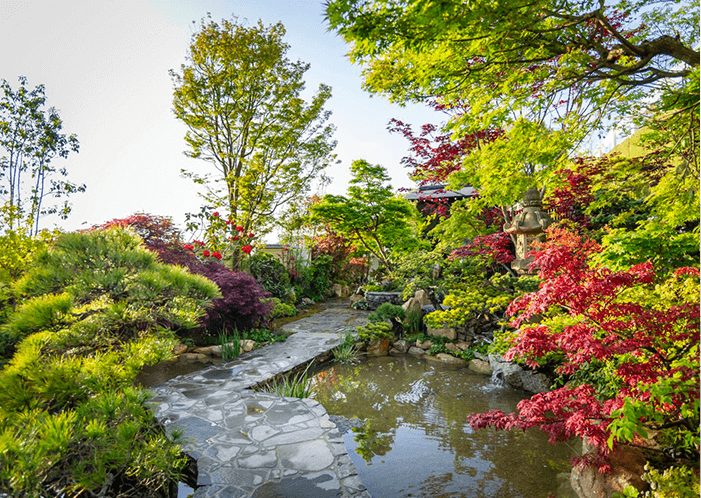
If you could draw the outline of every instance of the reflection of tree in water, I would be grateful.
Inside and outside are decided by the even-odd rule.
[[[361,428],[352,428],[355,435],[354,439],[357,444],[356,453],[364,459],[367,465],[371,465],[372,457],[385,455],[392,447],[394,440],[394,433],[386,434],[381,434],[376,430],[372,428],[372,423],[368,422]]]
[[[375,455],[386,455],[394,448],[398,427],[405,426],[420,432],[437,444],[440,450],[449,452],[453,457],[453,479],[458,474],[464,479],[472,478],[478,487],[474,489],[475,497],[489,489],[500,494],[490,496],[528,496],[529,490],[543,490],[542,485],[566,467],[562,462],[570,456],[566,448],[556,448],[548,444],[545,435],[534,432],[481,430],[474,433],[466,423],[466,415],[496,408],[506,412],[515,411],[516,403],[527,395],[510,389],[486,390],[487,378],[470,372],[463,368],[457,369],[410,357],[377,358],[356,366],[336,365],[326,372],[319,382],[318,399],[330,414],[357,417],[366,421],[365,429],[356,432],[357,452],[368,464]],[[435,476],[431,475],[421,486],[438,486]],[[505,486],[514,480],[514,469],[519,469],[519,484]],[[548,459],[556,464],[548,464]]]

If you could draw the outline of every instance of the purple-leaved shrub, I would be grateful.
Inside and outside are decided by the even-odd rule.
[[[263,290],[252,276],[244,272],[233,272],[217,262],[208,262],[191,268],[191,271],[196,272],[215,282],[219,287],[223,296],[221,299],[214,299],[212,307],[208,309],[203,325],[210,334],[216,334],[225,329],[229,331],[236,329],[240,331],[250,330],[263,324],[267,316],[272,310],[272,306],[269,293]]]

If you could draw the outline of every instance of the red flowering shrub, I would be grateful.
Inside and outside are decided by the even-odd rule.
[[[590,267],[588,257],[601,250],[597,243],[554,226],[548,230],[549,240],[536,255],[535,264],[540,266],[541,285],[538,290],[513,301],[508,311],[514,317],[511,326],[520,327],[506,359],[518,358],[535,367],[547,360],[558,360],[557,371],[568,384],[550,392],[536,395],[519,403],[517,413],[507,414],[497,410],[468,417],[472,428],[490,426],[500,429],[538,427],[549,435],[553,442],[579,437],[594,445],[604,457],[620,442],[630,442],[653,435],[662,447],[698,460],[699,436],[699,331],[698,268],[682,268],[660,282],[651,263],[637,265],[625,271],[614,272],[602,267]],[[605,461],[598,461],[601,470],[607,470]]]

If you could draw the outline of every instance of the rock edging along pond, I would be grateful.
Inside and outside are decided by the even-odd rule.
[[[494,353],[486,354],[474,352],[474,359],[467,360],[445,353],[439,353],[434,356],[427,355],[434,343],[430,340],[418,340],[410,342],[403,339],[394,341],[387,339],[378,339],[362,345],[361,349],[370,356],[381,356],[407,354],[418,356],[426,355],[427,358],[448,363],[462,364],[477,373],[494,376],[496,380],[516,389],[521,389],[533,393],[539,393],[549,391],[554,380],[544,373],[522,368],[518,364],[504,360],[502,356]],[[457,352],[470,350],[471,345],[463,341],[445,343],[446,349]]]

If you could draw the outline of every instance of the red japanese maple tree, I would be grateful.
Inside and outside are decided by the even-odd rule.
[[[698,455],[699,369],[699,313],[698,288],[699,272],[697,268],[680,268],[663,279],[648,262],[617,272],[590,265],[589,256],[601,250],[596,242],[568,231],[556,225],[548,230],[549,241],[536,252],[534,265],[540,268],[541,285],[538,291],[522,296],[511,303],[508,312],[513,318],[511,325],[518,329],[505,359],[517,359],[532,367],[537,367],[548,361],[557,363],[556,370],[566,382],[563,386],[519,402],[516,413],[506,414],[498,410],[468,416],[472,428],[492,427],[502,429],[537,427],[549,434],[551,443],[579,437],[598,448],[600,470],[607,470],[605,458],[618,443],[635,441],[649,436],[648,429],[654,430],[660,442]]]

